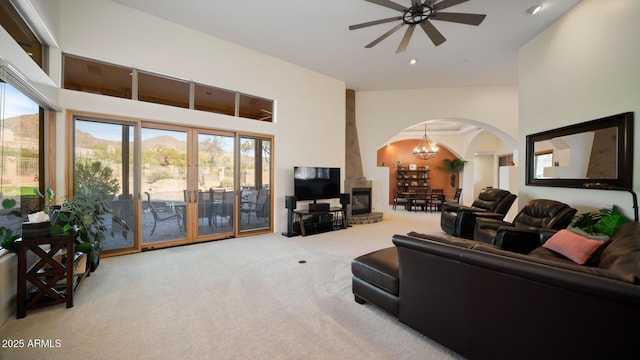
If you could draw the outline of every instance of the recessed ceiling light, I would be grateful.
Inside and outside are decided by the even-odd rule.
[[[543,7],[543,6],[539,4],[534,6],[533,6],[526,10],[527,13],[533,15],[537,14]]]
[[[409,62],[412,66],[413,65],[417,63],[417,59],[413,58],[409,60]]]

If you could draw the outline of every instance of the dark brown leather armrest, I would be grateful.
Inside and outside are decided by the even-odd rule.
[[[474,212],[474,215],[477,217],[490,218],[500,219],[504,218],[504,215],[502,214],[497,213],[493,212],[488,212],[481,211],[477,212]]]
[[[541,245],[541,235],[539,229],[531,229],[516,227],[502,227],[497,229],[495,244],[502,249],[522,254],[527,254],[537,247]]]

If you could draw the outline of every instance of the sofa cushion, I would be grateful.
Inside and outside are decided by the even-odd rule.
[[[640,252],[640,223],[634,222],[628,222],[622,226],[612,235],[610,243],[600,256],[598,267],[603,268],[610,268],[619,257],[634,252]]]
[[[397,249],[395,246],[388,248],[382,249],[358,257],[353,260],[351,266],[353,275],[358,278],[385,290],[395,295],[399,295],[399,270]]]
[[[543,247],[554,251],[570,259],[578,264],[585,264],[598,249],[605,244],[603,241],[591,239],[577,234],[568,230],[563,229],[559,231],[544,243]]]
[[[603,269],[581,265],[579,265],[565,257],[553,251],[540,246],[527,255],[512,252],[500,249],[488,244],[480,244],[473,247],[473,250],[480,252],[487,252],[512,258],[524,260],[556,268],[560,268],[597,276],[607,277],[608,278],[633,283],[628,276],[625,278],[618,273],[607,269]]]
[[[549,261],[558,262],[565,264],[570,264],[577,267],[577,264],[569,259],[561,255],[554,251],[547,249],[542,246],[539,246],[528,254],[528,256],[537,259],[541,259],[545,261]]]
[[[640,252],[634,252],[618,257],[616,260],[608,270],[616,274],[625,281],[630,282],[637,284],[640,284]]]
[[[566,229],[581,236],[596,240],[604,241],[608,241],[610,239],[608,235],[602,234],[591,234],[579,228],[570,226]]]

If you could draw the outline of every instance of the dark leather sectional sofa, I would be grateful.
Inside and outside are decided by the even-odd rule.
[[[465,357],[474,359],[640,359],[640,224],[634,221],[618,229],[593,266],[578,265],[541,245],[527,255],[506,251],[495,245],[444,235],[410,233],[406,235],[394,235],[392,240],[395,246],[358,257],[352,261],[353,289],[356,302],[376,305],[409,326]]]

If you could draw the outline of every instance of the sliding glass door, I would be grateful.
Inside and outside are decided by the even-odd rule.
[[[117,222],[107,218],[109,235],[102,245],[106,253],[122,253],[232,237],[247,234],[272,231],[272,138],[231,132],[145,122],[110,120],[76,116],[74,120],[74,146],[73,161],[76,172],[87,170],[87,164],[98,163],[118,185],[112,196],[113,214],[125,220],[131,230],[124,235]],[[91,178],[90,174],[82,174],[81,179]]]
[[[103,242],[103,249],[107,252],[119,252],[127,250],[135,250],[137,246],[134,239],[137,227],[135,219],[135,180],[136,168],[134,155],[136,146],[135,133],[135,123],[114,121],[106,122],[96,119],[84,118],[74,120],[74,185],[78,186],[81,181],[83,186],[88,188],[97,187],[101,188],[107,184],[112,184],[110,197],[112,212],[104,218],[108,236]],[[123,232],[122,227],[117,221],[113,221],[114,216],[121,218],[131,229],[127,232]]]
[[[196,144],[195,175],[194,183],[189,194],[189,199],[194,215],[189,227],[197,231],[196,241],[206,240],[223,237],[232,237],[235,233],[235,164],[234,160],[235,146],[235,134],[200,130],[196,130],[194,136],[197,140]]]
[[[140,179],[142,200],[141,205],[141,236],[143,248],[181,244],[187,242],[187,201],[190,200],[186,197],[188,186],[188,129],[159,126],[144,123],[141,129],[141,174]]]
[[[271,166],[272,140],[269,138],[241,135],[240,138],[240,185],[240,215],[239,232],[250,232],[267,230],[272,228],[272,197],[271,193],[272,173]]]

